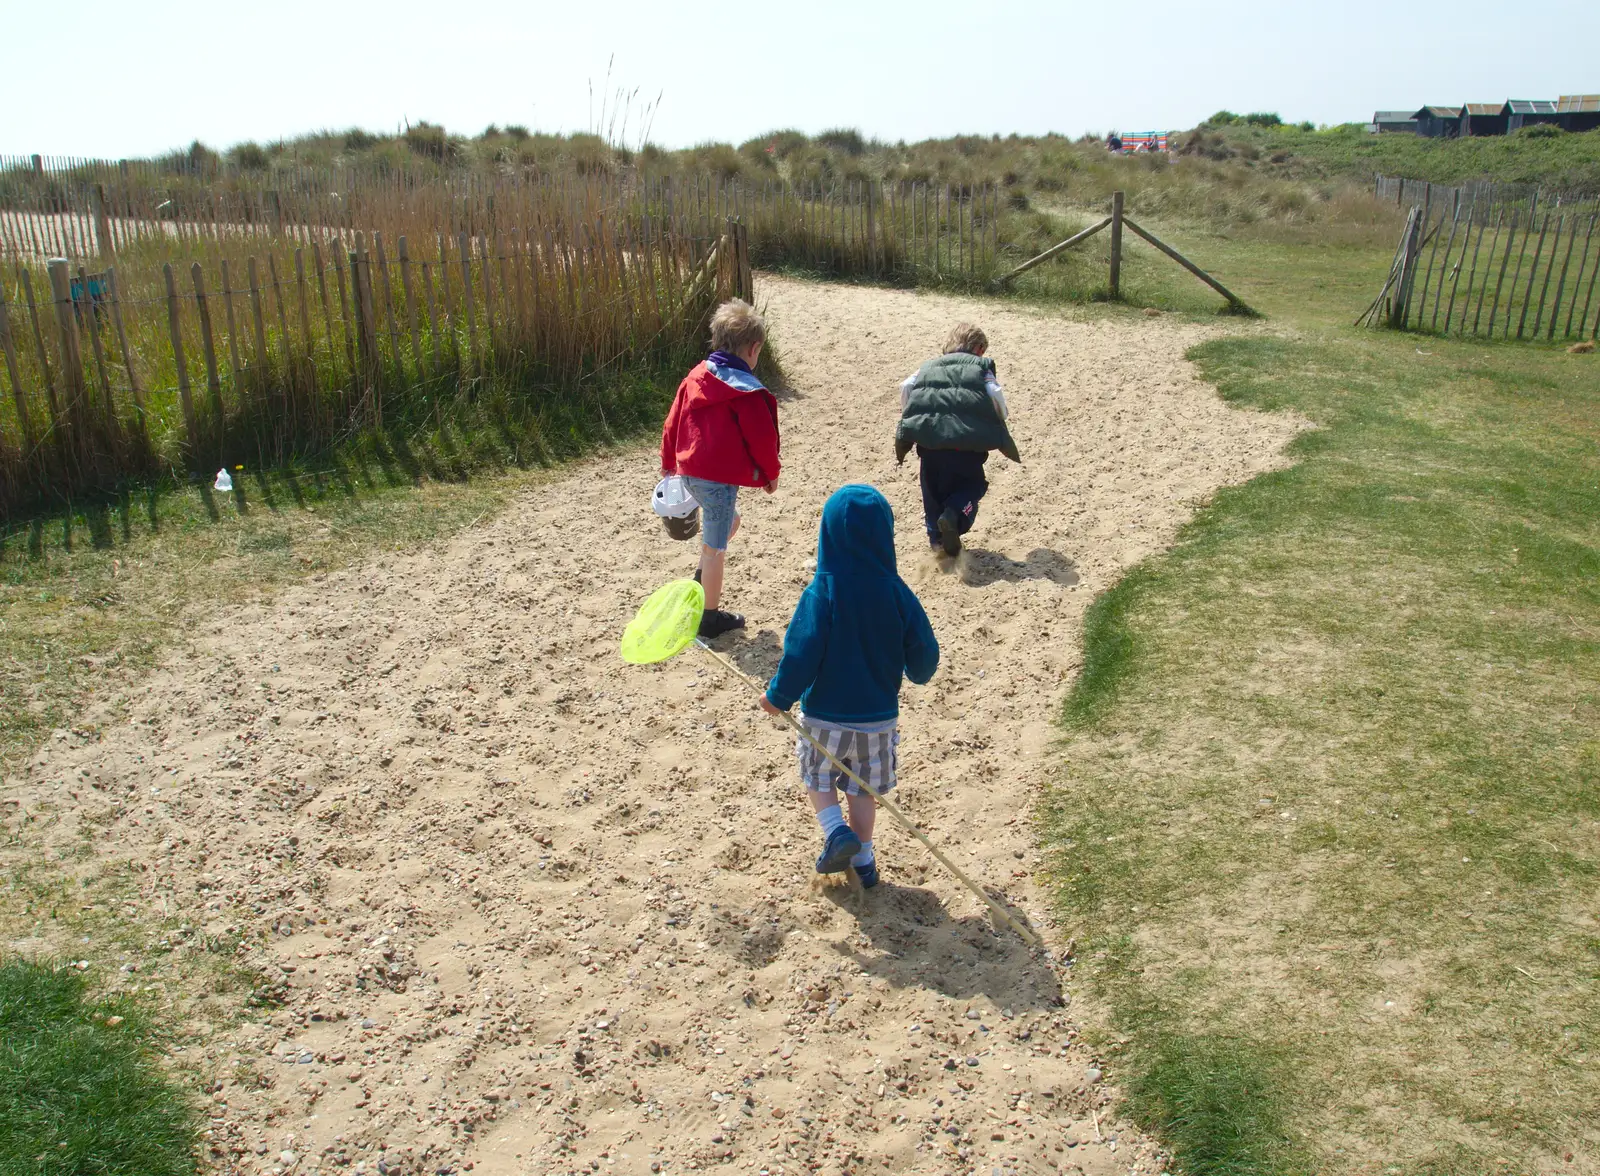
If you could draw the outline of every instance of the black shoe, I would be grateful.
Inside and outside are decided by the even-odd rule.
[[[943,549],[946,554],[953,557],[960,553],[962,545],[959,529],[959,514],[953,507],[942,512],[937,522]]]
[[[693,578],[694,582],[698,583],[702,583],[702,574],[701,569],[697,567],[694,573]]]
[[[743,629],[745,625],[745,618],[741,615],[718,609],[707,609],[703,613],[698,632],[699,637],[709,640],[734,630]]]

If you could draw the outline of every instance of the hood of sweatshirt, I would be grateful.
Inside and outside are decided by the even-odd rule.
[[[698,381],[697,394],[707,402],[720,402],[754,392],[765,392],[770,397],[771,393],[757,376],[746,367],[718,362],[722,353],[714,353],[704,363],[704,369],[713,379]]]
[[[817,575],[847,578],[893,578],[897,577],[892,510],[886,498],[874,487],[856,484],[842,487],[831,495],[824,507],[818,541]]]

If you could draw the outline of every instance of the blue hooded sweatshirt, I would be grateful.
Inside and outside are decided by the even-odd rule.
[[[902,674],[919,684],[929,682],[938,665],[939,648],[923,606],[896,572],[892,509],[882,494],[870,485],[846,485],[829,497],[821,517],[816,575],[801,597],[785,635],[783,657],[766,693],[770,703],[786,711],[799,699],[807,716],[835,723],[862,724],[896,719]]]

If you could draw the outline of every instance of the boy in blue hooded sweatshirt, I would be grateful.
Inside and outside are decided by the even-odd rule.
[[[937,669],[940,650],[921,602],[897,574],[891,505],[878,490],[865,485],[846,485],[829,497],[821,518],[816,575],[801,597],[785,635],[783,656],[760,706],[774,716],[801,702],[800,722],[807,732],[879,793],[896,786],[898,699],[903,675],[919,685],[929,681]],[[853,865],[864,887],[876,886],[879,878],[872,843],[876,802],[804,738],[797,741],[800,772],[826,841],[816,864],[817,873],[838,873]],[[838,799],[841,790],[848,796],[848,820]]]

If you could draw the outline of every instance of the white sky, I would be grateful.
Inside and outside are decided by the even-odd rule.
[[[600,2],[278,0],[266,5],[168,0],[76,0],[66,6],[0,0],[7,52],[0,76],[0,153],[133,157],[184,145],[197,137],[218,149],[247,138],[265,141],[322,128],[394,129],[407,117],[474,134],[492,121],[551,131],[589,129],[591,81],[598,99],[613,54],[612,84],[662,96],[652,138],[666,146],[745,138],[781,126],[814,132],[842,124],[891,140],[971,133],[1185,129],[1219,108],[1279,111],[1287,121],[1365,121],[1374,110],[1600,91],[1600,2],[1551,0],[1524,7],[1486,0],[1308,3],[1304,0],[1115,4],[1039,0],[761,3],[682,5]]]

